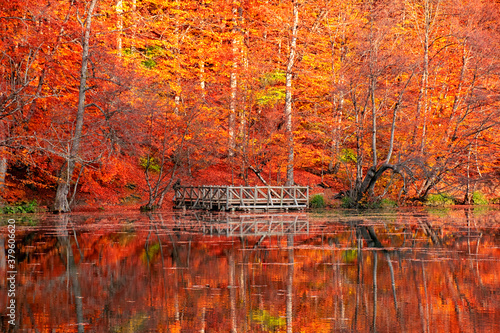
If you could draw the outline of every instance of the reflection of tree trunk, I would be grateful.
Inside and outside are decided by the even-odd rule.
[[[203,306],[201,314],[201,326],[200,333],[204,333],[205,332],[206,324],[206,308],[207,307]]]
[[[358,234],[356,238],[357,240],[357,270],[356,293],[356,303],[355,308],[354,317],[352,321],[352,326],[351,330],[355,332],[357,331],[357,324],[358,316],[360,309],[360,296],[363,291],[363,268],[362,263],[363,263],[362,244],[363,240]],[[360,232],[356,229],[356,233]]]
[[[423,220],[418,219],[423,229],[425,234],[430,237],[434,245],[438,245],[442,244],[441,240],[439,238],[436,234],[432,227],[432,226],[427,220],[421,221]]]
[[[174,269],[174,285],[173,287],[175,291],[174,300],[175,316],[175,320],[176,322],[180,322],[180,315],[179,294],[179,282],[178,269]],[[171,234],[170,235],[170,236],[173,248],[172,254],[173,264],[174,267],[178,268],[182,265],[181,264],[175,241]]]
[[[483,286],[483,281],[482,283],[481,275],[479,269],[479,262],[480,261],[476,260],[476,265],[475,269],[476,271],[477,279],[479,282],[479,284],[482,288]],[[483,233],[481,232],[477,240],[476,249],[476,257],[479,253],[479,247],[480,243]]]
[[[164,301],[166,302],[165,307],[166,310],[168,308],[167,283],[166,272],[166,268],[164,260],[163,247],[160,236],[158,230],[156,223],[155,225],[155,230],[156,234],[160,247],[160,252],[162,268],[162,277],[164,288],[165,295],[164,296]],[[158,217],[162,224],[163,226],[163,218],[161,214],[158,214]],[[153,222],[152,214],[149,214],[150,222]]]
[[[164,260],[163,248],[160,237],[158,231],[156,224],[155,227],[157,237],[160,247],[160,251],[162,267],[162,276],[164,292],[164,304],[164,309],[168,309],[168,291],[166,273],[166,268]],[[164,225],[163,220],[162,214],[157,214],[158,218],[162,226]],[[153,222],[153,217],[151,213],[149,213],[148,215],[151,225]],[[169,329],[169,326],[167,321],[167,329]]]
[[[371,331],[375,332],[377,331],[376,327],[377,311],[377,274],[378,258],[377,251],[372,251],[373,253],[373,305],[373,316],[372,327]]]
[[[390,271],[391,279],[391,283],[392,287],[394,304],[398,321],[400,325],[400,329],[403,330],[404,325],[403,321],[404,319],[398,305],[397,299],[396,286],[394,270],[389,253],[385,251],[385,257],[387,261]]]
[[[249,300],[247,300],[247,295],[252,295],[251,290],[247,290],[250,288],[251,284],[249,281],[249,265],[244,264],[239,267],[240,271],[239,282],[240,300],[241,305],[245,311],[248,311],[249,304]],[[239,251],[242,257],[240,260],[244,263],[249,263],[250,259],[249,258],[249,251]],[[243,332],[248,332],[249,330],[248,321],[242,321],[240,325],[240,330]],[[247,249],[247,239],[243,237],[240,237],[241,245],[241,249]]]
[[[235,274],[235,262],[233,253],[231,252],[228,257],[229,265],[229,286],[230,306],[231,328],[231,332],[237,333],[236,308],[236,297]]]
[[[415,292],[417,296],[418,306],[420,315],[421,323],[422,328],[421,329],[422,332],[427,332],[426,317],[423,310],[422,298],[420,292],[420,290],[416,274],[416,269],[413,264],[412,267],[413,277],[415,288]]]
[[[391,283],[393,294],[393,298],[396,311],[399,312],[398,307],[397,297],[396,292],[396,286],[395,282],[394,269],[390,258],[389,253],[385,253],[385,256],[389,266],[390,270],[391,279]]]
[[[361,253],[360,243],[364,239],[367,243],[367,247],[373,247],[382,249],[388,264],[390,271],[393,299],[397,317],[400,328],[404,327],[403,317],[398,305],[397,298],[395,277],[394,270],[390,257],[389,252],[387,251],[379,240],[373,227],[358,226],[356,230],[358,241],[358,253]],[[373,294],[373,319],[372,328],[375,333],[376,329],[377,301],[377,259],[378,261],[377,251],[373,251],[374,257],[373,280],[373,285],[374,289]],[[358,280],[359,282],[360,262],[360,254],[358,254]],[[355,320],[357,315],[358,299],[356,305]]]
[[[357,237],[361,238],[366,240],[368,248],[369,247],[384,248],[380,241],[379,241],[374,229],[372,226],[368,227],[364,226],[357,226]]]
[[[75,262],[67,227],[69,220],[69,216],[62,216],[60,220],[59,225],[58,240],[62,247],[61,258],[67,270],[68,277],[71,282],[74,298],[77,321],[78,332],[84,332],[83,299],[81,291],[81,287],[78,278],[78,271],[77,266]],[[66,259],[64,256],[64,250],[66,250]]]
[[[294,236],[291,234],[289,234],[287,239],[288,253],[288,264],[289,262],[288,269],[287,282],[286,305],[286,315],[287,333],[293,333],[293,295],[294,261]]]
[[[149,231],[146,239],[145,246],[145,254],[147,262],[148,274],[148,278],[149,294],[152,295],[153,293],[152,279],[151,268],[151,259],[149,255],[149,240],[152,233],[153,228],[152,219],[151,215],[148,215],[148,216],[150,220]],[[150,306],[152,306],[152,300],[150,295]]]
[[[336,318],[340,318],[340,322],[336,328],[347,331],[348,329],[347,323],[349,319],[346,316],[346,306],[345,302],[347,301],[347,297],[345,297],[343,287],[343,278],[341,270],[341,264],[340,260],[334,260],[335,257],[332,252],[331,262],[333,267],[334,267],[332,271],[333,275],[332,282],[333,280],[333,289],[338,290],[338,294],[337,294],[335,299],[334,316]],[[340,308],[341,309],[337,309],[337,304],[339,304]]]
[[[462,300],[462,296],[460,294],[460,290],[458,289],[458,285],[456,285],[457,289],[455,289],[453,285],[453,281],[454,279],[450,276],[450,272],[452,268],[453,267],[449,267],[449,268],[446,272],[445,279],[446,277],[446,282],[448,286],[448,288],[451,294],[451,297],[453,301],[455,309],[456,319],[456,320],[459,326],[460,325],[462,320],[462,316],[461,311],[460,304],[463,304]]]
[[[431,311],[432,311],[431,306],[432,306],[429,299],[429,296],[427,288],[426,276],[425,271],[425,267],[423,262],[421,262],[422,270],[422,277],[424,289],[425,296],[426,310],[426,315],[427,321],[426,319],[427,327],[427,331],[430,331],[430,328],[432,325],[431,321],[432,319],[430,315]]]
[[[462,292],[459,284],[459,280],[457,274],[457,269],[454,263],[449,261],[448,264],[449,269],[447,271],[446,278],[450,292],[452,293],[452,297],[455,304],[455,310],[457,317],[457,321],[459,325],[462,319],[460,305],[467,307],[465,311],[469,318],[469,323],[472,327],[476,328],[478,325],[474,309],[466,294],[467,293]]]

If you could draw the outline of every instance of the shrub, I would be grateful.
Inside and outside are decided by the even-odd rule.
[[[31,213],[35,213],[37,209],[38,205],[38,203],[34,200],[30,202],[22,202],[16,203],[12,205],[8,205],[4,206],[2,210],[4,214],[14,214]]]
[[[398,206],[397,202],[391,199],[389,199],[385,198],[381,200],[380,204],[381,208],[393,208]]]
[[[310,207],[313,208],[323,208],[326,206],[324,198],[322,194],[317,194],[313,196],[310,201]]]
[[[345,196],[341,198],[341,205],[339,205],[343,208],[352,208],[356,206],[356,203],[354,199],[353,199],[349,196]]]
[[[375,209],[390,208],[397,207],[397,202],[393,200],[384,198],[383,200],[377,199],[373,199],[365,196],[358,202],[350,196],[344,196],[341,200],[341,208],[350,208],[371,209]]]
[[[439,206],[454,205],[455,203],[455,197],[454,199],[451,195],[444,193],[440,193],[438,194],[432,194],[428,196],[426,200],[426,204],[430,206]]]
[[[472,201],[474,205],[485,205],[489,204],[489,203],[485,196],[482,192],[476,191],[475,191],[472,196]]]

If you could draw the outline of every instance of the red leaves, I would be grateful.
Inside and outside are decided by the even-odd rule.
[[[139,194],[148,189],[140,159],[149,156],[160,162],[169,176],[173,172],[187,183],[258,183],[251,170],[256,170],[268,183],[282,183],[288,154],[285,137],[285,79],[287,60],[291,50],[292,6],[286,2],[232,2],[215,0],[208,2],[191,1],[122,3],[121,9],[109,2],[100,2],[92,23],[82,146],[76,158],[78,167],[71,177],[75,183],[80,165],[86,165],[80,181],[82,194],[94,195],[98,201],[117,202],[128,194],[125,185],[135,183]],[[291,87],[295,168],[323,176],[323,180],[348,187],[359,184],[373,163],[383,161],[391,154],[391,163],[398,163],[411,185],[387,171],[381,179],[381,185],[393,184],[387,193],[398,193],[405,186],[407,196],[420,196],[426,183],[436,187],[444,179],[461,191],[495,173],[489,160],[497,158],[498,80],[499,29],[495,20],[498,4],[477,1],[460,4],[453,2],[384,1],[373,4],[351,1],[326,4],[320,0],[301,3]],[[82,28],[76,14],[84,14],[86,2],[18,3],[12,0],[0,9],[0,73],[2,132],[0,143],[9,150],[9,168],[12,173],[17,156],[30,156],[21,162],[35,175],[29,185],[40,188],[53,186],[70,154],[75,125],[78,94]],[[385,186],[376,185],[373,195],[384,194]],[[316,183],[301,177],[299,172],[296,184]],[[27,176],[18,178],[28,187]]]

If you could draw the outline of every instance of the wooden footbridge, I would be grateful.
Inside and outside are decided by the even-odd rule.
[[[174,198],[174,208],[180,208],[232,211],[237,210],[251,211],[249,210],[295,210],[306,209],[309,204],[309,188],[298,186],[256,186],[252,187],[244,186],[176,186],[174,189],[175,193]]]

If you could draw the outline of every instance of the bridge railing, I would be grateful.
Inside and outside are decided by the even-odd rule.
[[[274,209],[304,209],[308,207],[309,203],[309,188],[302,186],[196,186],[175,186],[174,207],[178,208],[231,210]]]

